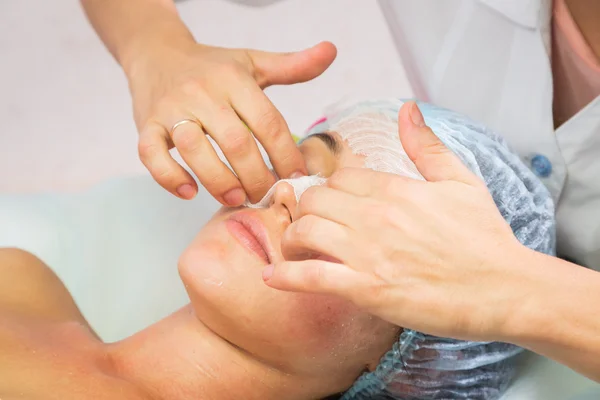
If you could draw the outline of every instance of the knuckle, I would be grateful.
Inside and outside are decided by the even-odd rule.
[[[326,270],[321,264],[317,264],[310,268],[306,269],[307,273],[307,282],[310,287],[324,287],[326,280]]]
[[[305,212],[307,213],[314,209],[316,204],[319,204],[317,199],[319,195],[319,190],[320,188],[316,186],[312,186],[302,193],[299,204],[298,205],[300,212],[304,213]]]
[[[229,128],[222,132],[225,139],[223,142],[222,148],[223,152],[229,155],[234,156],[241,156],[249,153],[252,148],[252,143],[253,139],[249,133],[236,128]]]
[[[195,152],[199,150],[201,146],[201,141],[197,133],[192,130],[185,129],[181,129],[175,136],[174,134],[174,139],[179,150],[188,153]]]
[[[283,128],[280,116],[275,110],[269,110],[264,112],[258,117],[257,122],[258,125],[263,134],[273,140],[280,138],[283,134],[284,129]]]
[[[292,235],[293,235],[295,241],[304,244],[308,242],[310,238],[314,237],[315,233],[318,229],[317,228],[317,222],[318,218],[311,215],[307,215],[302,217],[293,223]]]
[[[220,102],[214,102],[214,106],[216,110],[216,113],[220,116],[225,120],[229,118],[236,120],[240,119],[240,118],[228,103]]]
[[[140,158],[144,163],[152,159],[157,155],[160,150],[158,144],[154,140],[148,139],[141,135],[138,145],[138,153]]]
[[[433,140],[429,140],[422,144],[423,148],[422,154],[435,155],[442,155],[450,153],[450,150],[432,133],[431,134],[437,139]]]
[[[173,172],[170,168],[166,167],[157,167],[153,169],[152,173],[155,177],[155,179],[165,185],[170,183],[174,178],[174,176]]]
[[[237,62],[228,62],[220,64],[219,65],[219,72],[230,77],[238,77],[242,75],[245,71],[244,67],[239,63]]]
[[[301,154],[295,146],[290,147],[292,148],[283,148],[277,151],[274,155],[272,161],[273,165],[276,165],[284,167],[285,165],[287,167],[296,166],[302,163]]]
[[[226,173],[212,173],[204,177],[203,181],[203,185],[208,188],[212,190],[216,190],[221,191],[221,187],[225,186],[224,183],[228,181]]]
[[[381,282],[378,282],[370,286],[368,293],[370,294],[367,296],[361,296],[360,302],[364,304],[367,308],[372,310],[379,309],[387,304],[389,292],[387,289],[387,285]]]
[[[328,186],[334,187],[338,187],[349,178],[352,176],[352,175],[351,171],[347,168],[343,168],[333,173],[327,180]]]
[[[253,195],[257,194],[260,197],[265,194],[268,189],[272,184],[270,180],[270,175],[263,176],[254,176],[252,181],[248,183],[245,183],[245,187],[247,187],[247,191]]]
[[[377,278],[382,281],[386,281],[390,279],[390,271],[393,271],[394,267],[395,266],[391,266],[391,270],[388,260],[386,258],[387,252],[388,254],[388,249],[383,249],[379,247],[372,246],[368,251],[370,257],[369,259],[372,264],[372,274]],[[397,268],[397,264],[395,267]]]
[[[384,227],[387,229],[396,229],[402,225],[403,217],[402,213],[396,205],[387,202],[371,201],[365,207],[363,215],[365,216],[365,220],[367,225],[373,228],[380,228]]]

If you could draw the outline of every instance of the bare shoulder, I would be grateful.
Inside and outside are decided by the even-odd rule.
[[[103,343],[92,335],[88,329],[77,322],[40,320],[30,316],[4,314],[0,321],[0,400],[79,400],[86,399],[109,400],[149,400],[145,393],[128,382],[121,379],[115,374],[110,360],[103,349]]]
[[[0,315],[7,313],[32,316],[41,319],[54,320],[75,320],[87,325],[87,324],[67,289],[53,271],[38,258],[32,254],[22,250],[13,248],[0,248]]]
[[[52,270],[34,255],[18,249],[0,249],[0,399],[21,400],[54,399],[69,400],[94,398],[100,400],[143,399],[136,390],[126,383],[116,378],[111,369],[111,360],[106,356],[104,345],[86,322],[66,288]]]

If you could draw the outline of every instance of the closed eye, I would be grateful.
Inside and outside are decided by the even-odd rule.
[[[340,153],[341,147],[338,141],[334,136],[327,132],[323,132],[321,133],[316,133],[309,136],[302,140],[300,144],[314,137],[320,139],[326,146],[331,153],[336,156]]]

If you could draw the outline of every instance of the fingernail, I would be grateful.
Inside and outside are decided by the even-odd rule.
[[[262,277],[265,282],[271,279],[272,276],[274,271],[274,267],[273,265],[269,265],[263,270]]]
[[[410,111],[410,116],[413,123],[415,125],[418,127],[424,127],[425,123],[424,118],[416,103],[412,103]]]
[[[300,171],[296,171],[290,175],[290,178],[295,179],[300,178],[304,176],[306,176],[306,174]]]
[[[175,189],[179,196],[185,199],[192,199],[195,195],[196,191],[192,185],[188,184],[184,184]]]
[[[234,207],[241,206],[239,205],[243,204],[246,199],[246,195],[243,189],[239,188],[235,188],[225,193],[223,197],[224,200],[229,206]]]

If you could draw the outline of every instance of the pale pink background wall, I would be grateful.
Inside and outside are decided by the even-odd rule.
[[[77,1],[20,0],[0,2],[0,192],[72,191],[111,177],[146,173],[135,152],[137,135],[131,117],[130,101],[125,78],[88,25]],[[318,115],[323,107],[350,92],[363,96],[410,96],[411,92],[381,13],[375,0],[289,0],[264,8],[250,8],[219,0],[189,0],[179,4],[180,11],[199,41],[224,46],[250,47],[283,51],[305,48],[323,39],[334,41],[339,49],[339,57],[333,66],[322,78],[310,83],[293,87],[272,89],[267,92],[286,117],[293,131],[301,131]]]

